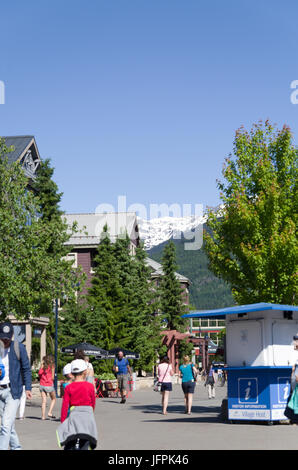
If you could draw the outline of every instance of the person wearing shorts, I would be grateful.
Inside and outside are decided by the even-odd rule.
[[[52,413],[56,400],[56,395],[54,385],[54,376],[55,370],[54,361],[52,356],[45,356],[43,359],[43,363],[38,373],[40,382],[40,390],[42,401],[42,420],[46,420],[46,414],[47,394],[49,394],[51,399],[50,408],[49,407],[48,417],[54,419],[56,418]]]
[[[184,413],[190,415],[192,406],[193,399],[193,395],[195,390],[196,383],[195,381],[194,374],[197,374],[197,370],[190,361],[189,355],[188,357],[187,355],[183,357],[183,364],[179,367],[180,377],[182,377],[182,389],[184,394],[185,408]]]
[[[121,401],[120,403],[124,404],[126,401],[126,393],[128,380],[128,376],[129,374],[131,380],[131,371],[128,360],[124,355],[123,351],[119,351],[114,362],[113,369],[113,370],[116,375],[118,384],[118,388],[120,391],[121,397]]]
[[[167,414],[167,408],[169,399],[169,395],[172,390],[172,380],[171,378],[174,374],[169,358],[166,356],[161,359],[157,372],[158,380],[161,384],[162,404],[162,414],[165,415]]]

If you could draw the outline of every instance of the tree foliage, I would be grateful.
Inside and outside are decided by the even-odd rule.
[[[216,214],[209,212],[208,225],[213,234],[205,233],[205,247],[209,260],[209,265],[214,274],[230,284],[235,301],[239,304],[262,302],[285,304],[297,304],[297,213],[298,199],[297,176],[297,151],[292,142],[293,138],[289,128],[285,126],[279,131],[267,121],[255,124],[249,132],[242,128],[237,131],[235,136],[233,154],[227,158],[223,171],[225,182],[217,182],[223,204],[221,211]]]
[[[6,147],[3,139],[0,139],[0,277],[1,284],[0,297],[0,310],[2,319],[12,314],[18,319],[41,315],[46,313],[54,298],[59,296],[62,290],[70,298],[74,296],[77,275],[72,268],[71,263],[62,257],[65,252],[64,242],[71,236],[62,226],[60,220],[55,218],[47,220],[40,216],[40,206],[38,198],[35,192],[28,189],[28,181],[20,164],[8,162],[7,156],[12,149]]]
[[[59,192],[58,186],[53,179],[54,170],[49,159],[42,161],[39,167],[36,180],[34,182],[34,188],[36,192],[37,201],[39,209],[39,217],[44,224],[54,225],[58,228],[55,234],[51,239],[47,251],[47,256],[54,260],[65,260],[67,255],[72,249],[66,243],[70,239],[70,234],[77,231],[76,224],[69,228],[63,216],[64,212],[60,209],[60,205],[63,193]],[[63,284],[60,286],[60,290],[57,295],[61,302],[65,301],[65,307],[68,302],[73,310],[76,298],[74,293],[81,290],[84,283],[85,277],[82,273],[80,267],[74,269],[68,261],[69,265],[68,271],[63,275],[71,281],[70,290],[65,290]],[[43,305],[43,310],[48,316],[50,320],[47,330],[47,350],[54,353],[55,321],[55,316],[53,312],[53,303],[50,299],[48,303]]]
[[[166,319],[168,325],[168,329],[172,330],[185,331],[186,321],[181,317],[188,310],[183,300],[183,291],[180,285],[180,283],[176,276],[176,272],[178,268],[176,261],[176,250],[175,245],[171,239],[164,247],[163,253],[161,261],[163,273],[160,283],[159,293],[160,299],[160,307],[162,316]]]
[[[161,340],[159,333],[160,329],[160,320],[156,313],[157,308],[155,304],[150,272],[145,262],[146,254],[142,246],[135,248],[135,255],[131,254],[131,243],[127,234],[118,238],[115,243],[111,242],[107,226],[105,226],[94,260],[94,273],[86,299],[87,304],[86,321],[83,327],[85,340],[109,350],[116,346],[131,350],[140,354],[140,359],[134,363],[136,368],[150,371],[156,359],[156,351]],[[111,363],[102,364],[101,370],[111,370]]]
[[[179,268],[179,273],[187,277],[190,281],[189,289],[190,303],[194,305],[194,309],[212,309],[228,307],[235,303],[231,293],[230,286],[224,281],[215,276],[208,268],[208,259],[204,249],[194,250],[185,250],[184,247],[185,240],[182,236],[180,240],[172,240],[176,248],[176,257]],[[162,252],[166,241],[164,243],[154,247],[148,252],[149,257],[161,263]]]

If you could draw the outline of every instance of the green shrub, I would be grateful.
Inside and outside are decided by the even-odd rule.
[[[99,378],[102,380],[113,380],[115,379],[115,375],[112,373],[101,373],[103,374],[99,374]]]
[[[32,369],[31,373],[32,375],[32,382],[40,381],[39,380],[38,370]]]

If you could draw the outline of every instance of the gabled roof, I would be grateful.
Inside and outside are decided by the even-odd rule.
[[[213,310],[209,310],[195,311],[188,314],[183,315],[183,318],[223,318],[227,315],[234,314],[241,314],[251,312],[271,310],[294,311],[298,311],[298,306],[294,306],[281,304],[261,303],[251,304],[234,306],[220,309]]]
[[[164,273],[163,272],[162,265],[154,260],[150,258],[146,258],[145,262],[152,270],[152,276],[155,277],[159,277],[163,276]],[[184,282],[190,284],[190,280],[186,277],[176,272],[175,274],[177,279],[181,282]]]
[[[96,246],[100,243],[101,239],[100,237],[104,227],[107,223],[109,236],[112,242],[115,242],[120,235],[125,234],[125,230],[132,241],[135,240],[138,245],[139,237],[136,214],[133,212],[116,212],[114,213],[96,213],[74,214],[65,214],[64,216],[67,223],[70,227],[75,222],[77,222],[79,232],[70,238],[66,245],[81,246]]]
[[[35,140],[34,136],[30,135],[24,136],[6,136],[2,137],[4,140],[7,147],[13,146],[14,150],[6,154],[9,163],[13,163],[19,161],[22,165],[24,169],[26,176],[33,179],[35,178],[35,173],[40,161],[40,157],[38,149]]]

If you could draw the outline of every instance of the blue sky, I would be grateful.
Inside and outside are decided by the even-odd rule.
[[[279,127],[286,123],[291,127],[296,145],[298,130],[298,106],[291,103],[291,82],[298,79],[298,4],[296,0],[237,0],[203,2],[198,0],[64,0],[12,0],[1,6],[0,53],[0,80],[5,83],[5,104],[0,106],[0,135],[34,135],[42,157],[51,159],[59,189],[64,193],[62,207],[67,212],[93,212],[99,204],[108,203],[117,208],[117,196],[126,195],[128,208],[133,203],[144,204],[148,209],[150,204],[190,204],[217,205],[220,201],[215,179],[220,178],[224,159],[232,150],[235,131],[242,125],[249,129],[255,121],[268,119]]]

